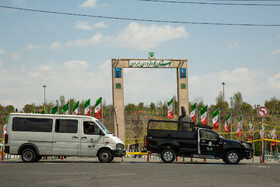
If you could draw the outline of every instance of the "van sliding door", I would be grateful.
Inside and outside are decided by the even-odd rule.
[[[78,154],[79,143],[78,124],[78,120],[70,119],[56,119],[55,124],[55,131],[53,137],[53,155],[64,156],[77,156]]]

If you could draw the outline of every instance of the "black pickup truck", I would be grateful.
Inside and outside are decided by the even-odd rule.
[[[238,164],[240,160],[245,158],[248,159],[252,158],[253,154],[253,147],[251,143],[242,142],[238,141],[225,139],[221,136],[215,132],[211,130],[213,128],[208,126],[202,125],[196,125],[192,122],[177,120],[179,121],[159,120],[150,120],[148,123],[147,132],[147,136],[145,136],[145,143],[146,149],[152,153],[160,153],[162,161],[166,163],[171,163],[175,160],[176,156],[189,157],[196,158],[219,159],[223,159],[224,162],[228,164]]]

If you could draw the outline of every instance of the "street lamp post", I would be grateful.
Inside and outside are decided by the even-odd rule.
[[[43,84],[44,92],[44,107],[46,107],[46,87],[48,86],[44,85]]]
[[[221,83],[223,87],[223,101],[224,103],[225,99],[224,86],[227,85],[223,82]]]

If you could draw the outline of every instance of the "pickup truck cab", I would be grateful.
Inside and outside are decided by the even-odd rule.
[[[252,158],[253,154],[253,147],[251,143],[241,142],[240,141],[224,139],[224,138],[215,132],[211,130],[213,128],[208,126],[202,125],[195,125],[194,122],[180,121],[154,120],[150,120],[148,123],[147,136],[145,136],[146,149],[152,153],[157,153],[161,154],[161,158],[163,162],[167,163],[171,163],[175,160],[176,156],[190,157],[195,158],[220,159],[223,159],[224,162],[228,164],[238,164],[240,160],[245,158],[248,159]]]

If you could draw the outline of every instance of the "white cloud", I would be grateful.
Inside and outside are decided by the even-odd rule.
[[[103,22],[101,21],[99,22],[95,24],[94,23],[94,28],[106,28],[110,27]]]
[[[164,42],[180,38],[185,38],[189,36],[187,32],[184,27],[173,27],[169,25],[153,25],[155,24],[149,25],[139,24],[135,22],[131,22],[125,29],[115,36],[105,36],[99,33],[94,34],[91,38],[79,39],[68,41],[64,43],[58,42],[54,42],[48,47],[53,50],[54,50],[72,47],[94,47],[104,45],[114,46],[132,47],[138,49],[143,49],[148,50],[157,46]],[[99,22],[95,24],[91,25],[85,22],[79,22],[77,27],[85,29],[97,28],[106,27],[106,26],[103,22]],[[33,45],[29,44],[26,49],[31,49],[42,48],[45,46],[41,46]]]
[[[11,54],[11,58],[15,60],[19,60],[21,57],[21,53],[19,52],[15,52]]]
[[[280,49],[278,49],[268,52],[268,55],[276,55],[280,54]]]
[[[180,26],[178,27],[173,27],[169,25],[165,25],[161,26],[153,24],[148,26],[134,22],[131,22],[126,29],[119,34],[116,39],[117,39],[118,43],[124,46],[137,48],[140,49],[145,49],[147,50],[153,48],[157,46],[161,43],[165,41],[181,38],[185,38],[189,35],[185,29],[185,28]]]
[[[88,68],[88,63],[85,61],[79,61],[71,60],[73,61],[68,61],[64,63],[64,67],[70,69],[75,69],[73,70],[82,69]]]
[[[40,45],[38,45],[28,44],[26,48],[26,50],[33,50],[37,49],[46,48],[46,46]]]
[[[236,42],[229,44],[227,48],[229,49],[233,49],[238,47],[239,46],[239,42],[236,41]]]
[[[75,25],[75,28],[79,29],[84,30],[90,31],[96,28],[108,28],[108,26],[103,23],[105,22],[102,22],[102,21],[95,24],[91,24],[87,22],[83,21],[77,21]]]
[[[54,101],[62,95],[64,95],[66,99],[73,98],[81,101],[90,98],[94,100],[101,96],[109,103],[111,103],[111,64],[110,60],[103,63],[100,66],[89,69],[88,66],[88,62],[77,60],[70,60],[61,65],[57,65],[53,63],[36,66],[35,64],[30,65],[26,64],[26,67],[7,71],[0,69],[0,80],[10,80],[8,81],[0,81],[0,96],[1,94],[0,101],[1,105],[7,105],[11,104],[20,109],[26,104],[35,103],[39,105],[43,103],[42,96],[43,90],[42,85],[47,85],[47,102]]]
[[[5,50],[0,48],[0,55],[5,54]]]
[[[3,64],[1,60],[0,63],[0,68],[1,68]]]
[[[251,104],[263,104],[265,100],[277,95],[280,91],[280,87],[273,87],[280,84],[280,74],[273,76],[274,75],[269,75],[261,71],[252,70],[247,68],[238,68],[231,71],[223,71],[210,73],[202,76],[190,76],[189,85],[190,101],[192,101],[197,97],[202,97],[206,104],[215,104],[215,100],[222,88],[221,82],[226,82],[225,89],[225,96],[227,101],[229,102],[229,98],[233,96],[233,94],[239,91],[242,93],[243,99]]]
[[[86,0],[85,2],[80,5],[80,7],[85,8],[97,8],[97,1],[99,0]]]

